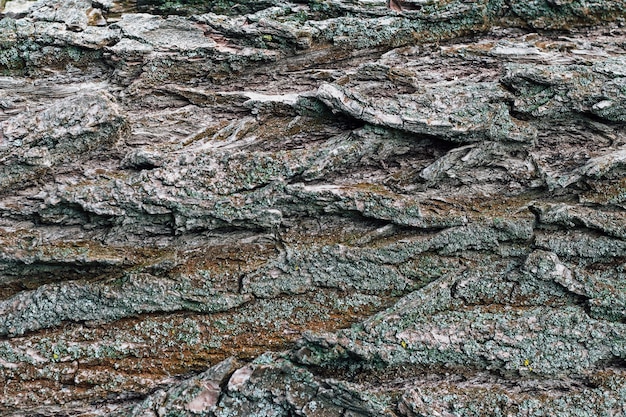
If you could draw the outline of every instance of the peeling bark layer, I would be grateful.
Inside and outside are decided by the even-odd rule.
[[[58,415],[181,416],[368,416],[621,415],[626,413],[626,44],[625,1],[546,0],[394,1],[205,2],[40,0],[24,12],[7,5],[0,24],[0,412],[8,416]]]

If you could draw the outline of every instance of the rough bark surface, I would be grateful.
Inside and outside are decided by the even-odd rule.
[[[4,416],[405,416],[626,416],[626,0],[438,0],[180,1],[40,0],[26,9],[7,6],[0,23],[0,412]]]

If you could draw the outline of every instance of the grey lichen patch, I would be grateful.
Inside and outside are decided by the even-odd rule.
[[[0,184],[6,189],[19,183],[23,184],[48,171],[54,166],[69,161],[74,157],[93,151],[104,146],[113,146],[125,129],[127,125],[112,97],[103,91],[76,98],[61,99],[51,104],[48,108],[22,113],[1,123],[0,128],[3,133],[3,140],[0,146],[0,152],[5,162],[0,177]]]
[[[533,206],[538,212],[540,222],[546,224],[556,224],[568,227],[584,227],[602,232],[610,236],[622,239],[626,238],[626,214],[620,210],[609,210],[605,211],[597,210],[593,210],[588,207],[571,206],[566,204],[553,204],[539,205]]]
[[[0,311],[5,319],[0,329],[0,334],[10,336],[21,335],[28,332],[58,325],[62,322],[78,318],[98,322],[115,320],[137,314],[150,312],[188,310],[200,312],[209,312],[224,311],[249,301],[249,297],[236,294],[217,294],[209,289],[198,289],[188,288],[183,281],[177,284],[173,281],[160,279],[143,274],[125,276],[120,281],[91,283],[85,284],[78,282],[45,285],[32,292],[23,292],[0,303]]]
[[[542,233],[537,235],[536,243],[538,248],[549,250],[555,253],[560,257],[571,260],[578,258],[578,262],[583,265],[592,263],[604,260],[610,262],[615,259],[618,260],[626,256],[626,242],[623,240],[605,236],[596,236],[576,230],[570,231],[561,231],[549,234]]]
[[[621,412],[621,405],[624,394],[623,389],[614,391],[607,387],[578,387],[574,385],[562,384],[559,380],[533,381],[526,386],[512,390],[503,383],[492,383],[486,378],[479,387],[467,387],[463,382],[443,384],[426,383],[418,389],[412,389],[403,394],[399,409],[407,415],[435,415],[452,409],[457,416],[520,414],[578,416],[609,415],[614,412]],[[554,387],[562,388],[562,393],[558,394],[538,396],[523,390],[550,389]]]
[[[550,29],[565,28],[577,25],[586,20],[591,21],[601,21],[607,19],[613,19],[622,17],[624,3],[622,1],[612,2],[593,2],[582,0],[533,0],[529,2],[523,2],[515,1],[510,4],[511,12],[522,19],[530,26],[537,29]]]
[[[350,91],[338,85],[323,84],[318,91],[318,97],[334,111],[340,111],[370,123],[421,134],[431,135],[462,143],[478,141],[483,139],[530,141],[533,137],[532,129],[520,127],[524,123],[513,123],[506,104],[507,94],[492,85],[474,85],[468,88],[464,87],[431,86],[411,95],[399,95],[395,98],[372,101],[355,92]]]
[[[543,280],[556,282],[572,293],[584,297],[591,316],[598,319],[621,322],[626,314],[626,300],[624,296],[624,287],[623,282],[625,270],[624,265],[609,265],[596,264],[593,269],[587,269],[574,265],[569,266],[563,263],[555,253],[538,250],[531,253],[526,260],[524,267],[527,272]]]
[[[230,358],[210,368],[202,373],[173,386],[168,389],[161,389],[153,393],[138,404],[132,407],[127,407],[110,415],[119,416],[140,416],[151,410],[159,409],[168,410],[169,414],[187,415],[204,414],[215,410],[221,394],[221,387],[228,379],[231,373],[235,371],[237,363],[234,359]]]
[[[623,357],[624,331],[622,324],[600,322],[588,317],[582,309],[573,307],[558,309],[539,307],[523,309],[477,307],[448,311],[440,311],[450,307],[444,306],[439,312],[422,308],[411,314],[400,314],[392,309],[383,316],[377,316],[373,321],[364,323],[363,327],[340,333],[335,342],[327,341],[333,349],[323,348],[321,354],[318,349],[314,363],[328,365],[334,360],[350,357],[360,358],[354,365],[365,367],[378,364],[393,366],[413,364],[426,367],[439,366],[453,367],[470,364],[475,368],[508,373],[525,371],[524,364],[526,359],[533,364],[533,372],[538,375],[575,375],[617,357]],[[595,335],[597,339],[580,342],[580,336],[591,332]],[[313,357],[302,354],[297,358],[310,363]],[[463,327],[464,320],[472,320],[472,328]],[[409,307],[404,302],[397,306]],[[381,340],[389,341],[380,345]],[[307,349],[305,344],[301,352]]]
[[[76,0],[62,1],[47,0],[49,1],[39,2],[28,10],[28,15],[33,21],[54,22],[64,23],[67,29],[74,31],[82,31],[86,29],[89,24],[89,17],[88,12],[92,9],[91,1],[85,0]]]
[[[236,2],[228,0],[210,1],[208,2],[196,0],[188,1],[180,1],[176,0],[172,1],[159,0],[153,1],[144,1],[140,0],[137,5],[138,11],[162,14],[177,14],[186,15],[213,12],[225,15],[228,14],[247,14],[255,11],[267,9],[276,3],[267,1],[242,1]]]
[[[121,20],[112,25],[112,29],[120,29],[123,37],[129,39],[138,41],[150,45],[155,51],[165,51],[174,50],[182,52],[191,51],[201,52],[213,49],[217,45],[214,41],[204,36],[203,31],[196,25],[186,19],[174,16],[164,19],[158,16],[154,16],[145,14],[135,14],[131,15],[124,15]]]
[[[514,107],[517,111],[537,117],[560,118],[570,112],[590,113],[612,122],[624,122],[623,113],[625,96],[624,91],[625,75],[614,68],[624,63],[622,57],[605,59],[591,66],[576,65],[568,66],[549,66],[538,68],[523,64],[509,65],[503,78],[503,83],[513,90],[516,96]]]
[[[365,259],[359,259],[358,251],[353,250],[339,246],[317,248],[313,251],[309,250],[302,252],[295,248],[288,248],[286,253],[285,260],[269,263],[266,267],[244,278],[243,284],[245,290],[250,292],[256,296],[264,298],[273,297],[283,293],[290,294],[297,294],[313,291],[315,287],[332,288],[370,293],[403,292],[411,284],[392,267]]]

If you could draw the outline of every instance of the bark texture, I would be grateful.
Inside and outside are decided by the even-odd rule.
[[[626,409],[626,0],[437,0],[181,1],[39,0],[26,9],[7,4],[0,25],[0,412],[7,416],[405,416],[620,416]]]

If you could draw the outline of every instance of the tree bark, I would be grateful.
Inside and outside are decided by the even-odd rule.
[[[0,414],[8,416],[56,415],[367,416],[621,415],[626,413],[626,210],[626,2],[528,0],[358,1],[199,2],[44,0],[19,15],[9,11],[0,20],[0,389]]]

